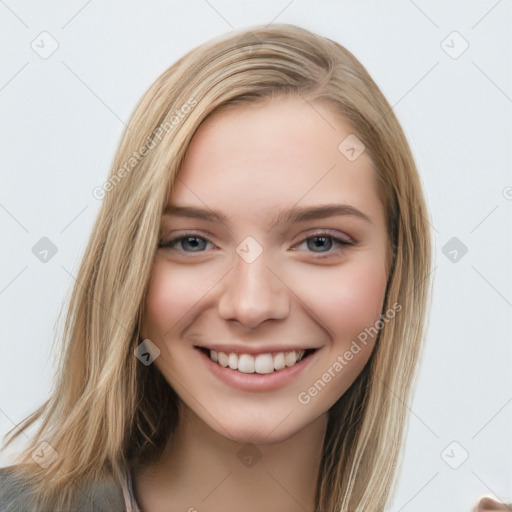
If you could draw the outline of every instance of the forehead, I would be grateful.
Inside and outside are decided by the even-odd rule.
[[[180,170],[178,179],[169,197],[169,204],[191,203],[214,209],[229,210],[247,216],[260,215],[262,211],[280,209],[284,206],[333,203],[348,203],[377,217],[383,214],[377,194],[371,159],[364,151],[353,161],[339,147],[352,133],[352,129],[342,116],[324,104],[310,103],[299,97],[285,98],[239,107],[216,114],[201,126],[193,137]]]

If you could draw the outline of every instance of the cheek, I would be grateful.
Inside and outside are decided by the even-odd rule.
[[[344,281],[343,293],[340,297],[341,305],[347,314],[343,314],[343,318],[349,318],[353,319],[353,327],[359,330],[374,324],[377,320],[382,310],[386,286],[386,275],[384,265],[376,267],[368,266],[355,267],[352,271],[347,272],[347,275]]]
[[[316,274],[314,279],[310,280],[305,284],[309,290],[304,292],[304,296],[311,298],[305,301],[329,333],[336,337],[342,337],[346,341],[354,338],[365,328],[374,325],[382,311],[387,279],[384,265],[369,261],[366,265],[362,259],[356,264],[347,264],[335,270],[329,268],[325,273]]]
[[[180,326],[180,322],[186,319],[186,315],[201,299],[205,292],[201,286],[201,282],[194,278],[193,273],[180,268],[171,269],[169,264],[157,258],[153,268],[152,277],[146,300],[144,317],[141,332],[144,338],[154,339],[157,344],[163,342],[163,335],[172,336]]]

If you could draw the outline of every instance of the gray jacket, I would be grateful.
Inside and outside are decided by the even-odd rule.
[[[69,512],[126,512],[126,508],[122,489],[120,485],[112,479],[105,479],[82,487]],[[13,483],[21,481],[19,477],[15,472],[10,471],[6,468],[0,468],[0,512],[54,512],[48,511],[35,510],[28,499],[27,495],[29,488],[26,484],[22,487],[22,492],[14,495]]]

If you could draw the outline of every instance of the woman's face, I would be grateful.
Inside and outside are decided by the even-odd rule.
[[[192,140],[162,219],[160,243],[153,270],[142,328],[143,339],[149,338],[161,351],[154,362],[188,408],[219,434],[236,441],[257,443],[276,442],[290,437],[324,414],[342,396],[362,370],[373,349],[387,281],[385,261],[387,238],[383,206],[379,201],[369,156],[349,139],[342,143],[351,132],[341,117],[324,105],[289,97],[220,113],[201,126]],[[307,357],[294,364],[302,350]]]

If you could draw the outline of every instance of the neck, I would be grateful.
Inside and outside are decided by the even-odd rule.
[[[233,512],[243,510],[247,512],[294,512],[300,511],[314,512],[316,487],[327,423],[327,413],[321,416],[292,436],[278,443],[262,444],[240,443],[222,436],[212,429],[188,408],[183,409],[177,430],[169,441],[160,458],[153,465],[134,470],[134,491],[141,510],[154,512],[176,510]]]

